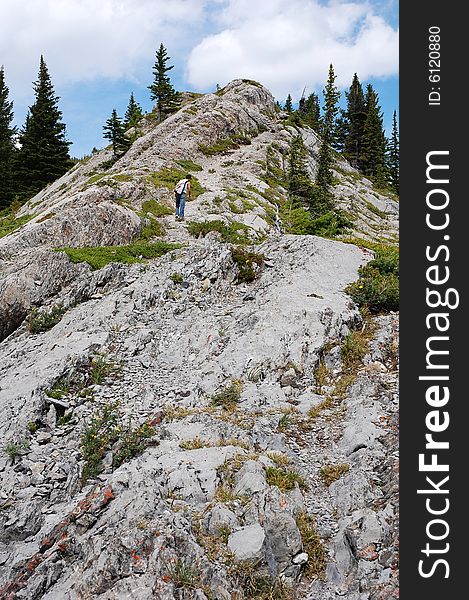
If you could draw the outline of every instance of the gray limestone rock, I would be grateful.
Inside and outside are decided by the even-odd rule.
[[[241,561],[249,561],[254,563],[264,558],[264,547],[266,535],[263,528],[257,523],[244,527],[231,534],[228,539],[228,548],[233,553],[236,560]]]

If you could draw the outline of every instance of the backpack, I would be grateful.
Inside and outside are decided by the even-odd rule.
[[[187,179],[181,179],[176,185],[174,189],[175,196],[177,201],[180,200],[182,193],[184,192],[187,185],[188,181]]]

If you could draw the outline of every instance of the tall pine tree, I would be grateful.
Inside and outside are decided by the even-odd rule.
[[[320,111],[319,98],[316,93],[313,92],[301,103],[299,108],[303,122],[311,127],[316,130],[320,129],[319,128],[320,120]]]
[[[297,135],[292,140],[290,145],[288,178],[289,194],[293,205],[299,201],[303,203],[309,203],[311,195],[312,187],[306,164],[307,158],[307,151],[301,135]]]
[[[338,116],[336,120],[335,133],[333,146],[335,150],[339,152],[344,153],[346,145],[348,135],[349,131],[349,122],[346,110],[340,109]]]
[[[396,112],[394,109],[393,118],[393,122],[391,135],[388,146],[387,166],[389,182],[393,190],[399,195],[399,137]]]
[[[352,166],[360,170],[363,168],[362,157],[362,149],[364,129],[366,118],[366,104],[362,86],[356,73],[353,77],[351,85],[348,92],[346,92],[347,106],[346,113],[347,129],[344,147],[344,152],[345,156]]]
[[[19,142],[21,147],[17,155],[18,159],[16,168],[17,188],[21,199],[25,200],[39,191],[46,185],[52,182],[64,174],[73,164],[69,155],[69,144],[65,135],[66,126],[62,122],[62,113],[58,107],[58,98],[55,93],[44,58],[41,55],[38,79],[33,85],[35,93],[35,102],[29,109],[24,126],[20,133]]]
[[[285,105],[285,111],[290,114],[292,113],[293,109],[292,103],[292,99],[291,94],[288,94]]]
[[[363,132],[362,153],[363,173],[368,176],[372,177],[378,186],[383,186],[387,183],[385,158],[386,150],[386,140],[383,128],[383,117],[378,96],[370,83],[367,87],[365,100],[366,104],[366,118]]]
[[[114,158],[117,158],[126,152],[130,145],[130,141],[125,134],[125,128],[120,117],[118,115],[116,109],[113,109],[111,116],[103,127],[103,136],[111,142]]]
[[[318,208],[321,212],[326,212],[334,207],[332,192],[333,178],[332,169],[333,161],[332,144],[334,143],[336,134],[336,120],[338,112],[338,101],[340,97],[340,93],[338,89],[335,85],[336,78],[332,64],[330,64],[328,80],[323,91],[324,98],[323,115],[321,122],[322,145],[319,152],[317,173],[316,176],[316,184],[318,188],[317,200]]]
[[[132,91],[129,101],[124,118],[124,125],[125,129],[135,127],[138,123],[143,117],[143,113],[141,107],[135,100],[133,92]]]
[[[336,75],[335,75],[332,63],[329,68],[328,80],[323,91],[324,102],[323,111],[323,116],[321,122],[321,132],[323,140],[328,144],[332,146],[334,144],[336,133],[336,121],[339,110],[338,103],[340,96],[340,92],[335,84]]]
[[[13,116],[13,102],[8,100],[9,90],[5,83],[4,70],[3,65],[0,68],[0,210],[7,207],[13,199],[14,195],[13,166],[14,152],[15,154],[14,137],[16,132],[16,128],[12,126]]]
[[[177,110],[180,104],[180,95],[174,88],[167,73],[174,68],[174,65],[168,66],[169,57],[166,49],[161,42],[159,49],[156,53],[156,60],[153,68],[154,80],[152,84],[148,87],[151,93],[150,98],[156,102],[158,113],[158,119],[160,122],[168,115]]]

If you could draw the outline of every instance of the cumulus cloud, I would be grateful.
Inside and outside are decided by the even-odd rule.
[[[44,55],[55,84],[73,83],[101,78],[117,79],[121,77],[138,78],[143,71],[142,64],[148,72],[148,65],[153,63],[155,52],[161,40],[167,47],[171,45],[171,57],[188,43],[187,34],[190,27],[194,27],[204,19],[206,2],[197,0],[2,0],[2,17],[0,21],[0,64],[4,64],[9,87],[14,90],[16,95],[30,94],[31,83],[37,76],[40,54]]]
[[[398,31],[388,24],[370,3],[331,1],[326,4],[313,0],[268,0],[257,2],[250,0],[224,0],[218,17],[219,31],[207,36],[196,45],[189,56],[187,68],[187,80],[198,89],[206,89],[218,83],[223,84],[236,77],[257,79],[270,88],[276,97],[283,98],[289,93],[298,99],[305,85],[310,91],[323,85],[327,75],[328,66],[332,61],[337,77],[336,83],[343,88],[349,85],[354,72],[363,80],[373,77],[387,77],[398,73]]]

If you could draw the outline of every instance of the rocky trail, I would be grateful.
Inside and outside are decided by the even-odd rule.
[[[164,241],[180,244],[159,258],[128,265],[113,262],[97,270],[69,262],[65,254],[52,252],[41,236],[61,231],[71,245],[109,245],[113,234],[132,237],[142,225],[126,205],[113,203],[114,232],[95,225],[97,210],[110,211],[110,197],[127,195],[137,207],[149,196],[138,180],[120,179],[116,188],[106,185],[80,189],[91,171],[71,173],[35,200],[43,213],[56,215],[40,222],[40,216],[1,241],[0,309],[9,323],[0,350],[0,434],[4,442],[0,460],[0,599],[101,600],[133,599],[264,600],[385,600],[398,597],[398,505],[397,384],[398,314],[363,316],[344,290],[374,254],[363,247],[313,236],[284,235],[267,217],[276,206],[260,195],[234,196],[231,188],[266,191],[259,183],[259,162],[273,142],[287,144],[292,134],[270,116],[271,96],[257,85],[233,83],[222,97],[211,95],[196,101],[217,113],[184,109],[136,141],[117,167],[122,174],[164,164],[161,158],[196,158],[203,192],[186,207],[187,222],[175,222],[172,215],[158,217],[164,228]],[[193,144],[227,133],[216,128],[218,118],[234,127],[241,122],[245,130],[264,122],[264,131],[228,155],[202,156],[178,132],[202,120],[206,127]],[[187,229],[189,223],[217,219],[240,222],[249,229],[253,281],[244,281],[234,245],[225,243],[217,231],[196,239]],[[59,305],[64,311],[53,327],[34,333],[22,315],[34,305],[45,311]],[[390,219],[376,220],[381,233],[394,231],[397,211],[390,200],[373,196],[380,206],[362,218],[369,223],[388,210]],[[311,130],[305,132],[313,166],[318,141]],[[244,99],[232,107],[233,89]],[[353,190],[352,181],[344,179],[343,188]],[[28,308],[19,303],[19,297],[31,300]]]

